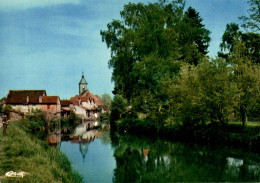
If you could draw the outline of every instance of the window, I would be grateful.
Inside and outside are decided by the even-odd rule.
[[[42,96],[39,96],[39,102],[42,103]]]
[[[50,109],[50,105],[48,103],[47,108],[48,109]]]

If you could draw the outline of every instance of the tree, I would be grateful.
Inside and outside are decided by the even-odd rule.
[[[109,62],[109,67],[113,69],[112,79],[115,83],[114,94],[120,94],[130,102],[133,98],[135,91],[141,89],[132,87],[135,86],[139,87],[138,82],[143,82],[143,78],[139,78],[143,74],[139,72],[147,66],[144,62],[151,58],[166,59],[174,63],[180,61],[197,64],[199,58],[206,54],[209,40],[209,31],[205,29],[201,19],[196,11],[191,8],[184,15],[184,3],[182,0],[178,0],[168,4],[163,1],[159,1],[159,3],[150,3],[146,5],[141,3],[135,4],[130,3],[124,6],[124,8],[121,12],[122,20],[115,20],[107,25],[108,30],[101,30],[102,41],[106,42],[111,51],[111,58]],[[160,82],[161,77],[156,80]]]
[[[239,38],[242,33],[243,32],[239,31],[239,25],[235,23],[231,23],[226,25],[226,29],[222,37],[222,41],[220,45],[221,51],[222,52],[218,52],[218,56],[224,58],[228,58],[230,52],[231,53],[233,51],[234,43],[235,38]],[[226,53],[223,52],[226,51]]]
[[[0,100],[0,102],[2,102],[6,100],[6,97],[2,97]]]
[[[239,25],[235,23],[231,23],[226,25],[226,29],[222,37],[222,43],[220,44],[221,52],[218,52],[218,56],[224,58],[229,62],[229,58],[230,56],[233,52],[236,40],[240,40],[244,42],[246,45],[245,49],[246,48],[245,52],[254,64],[255,63],[260,63],[260,34],[250,32],[244,33],[243,32],[239,30]]]
[[[2,114],[4,112],[3,109],[3,105],[1,103],[2,102],[6,100],[6,97],[4,97],[0,99],[0,114]]]
[[[111,104],[111,115],[110,119],[111,121],[111,125],[114,125],[116,120],[120,119],[120,115],[124,112],[126,111],[127,103],[127,101],[120,95],[115,95]]]
[[[170,105],[171,116],[168,116],[172,119],[167,121],[169,126],[174,124],[183,125],[190,128],[199,123],[203,124],[207,121],[225,123],[227,122],[233,109],[232,107],[234,98],[235,89],[235,85],[232,81],[232,74],[231,69],[223,59],[216,59],[209,61],[206,59],[200,62],[196,67],[191,65],[184,65],[181,69],[179,77],[171,84],[169,84],[168,93],[170,100],[169,107]]]
[[[181,37],[180,45],[184,44],[189,49],[184,49],[183,57],[184,59],[188,57],[187,55],[191,55],[190,61],[189,63],[197,65],[200,58],[208,53],[207,48],[208,50],[210,40],[209,33],[210,35],[210,31],[206,29],[204,24],[202,24],[203,19],[199,16],[199,12],[198,12],[190,6],[185,13],[183,19],[183,27],[184,29],[179,33],[183,34],[179,37]],[[197,49],[192,49],[192,47],[194,47]],[[195,52],[196,54],[193,53]]]
[[[106,109],[110,109],[111,107],[112,98],[111,97],[109,94],[106,93],[102,95],[101,98],[104,103]]]
[[[251,30],[259,33],[260,29],[260,4],[259,0],[248,0],[248,2],[250,5],[250,9],[247,11],[250,17],[244,16],[239,17],[239,19],[243,21],[242,27],[244,27],[246,29],[251,29]]]
[[[235,80],[237,87],[237,95],[238,101],[237,99],[236,105],[239,111],[238,111],[240,115],[243,126],[245,126],[247,115],[248,115],[250,106],[255,105],[257,101],[258,103],[259,101],[260,83],[260,68],[258,64],[253,64],[250,58],[246,52],[247,48],[245,43],[237,39],[234,48],[234,50],[231,56],[231,62],[233,69]]]

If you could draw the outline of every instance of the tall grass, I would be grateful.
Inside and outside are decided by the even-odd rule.
[[[11,122],[7,129],[7,136],[5,137],[2,136],[2,129],[0,129],[0,176],[4,175],[8,171],[24,171],[29,173],[28,175],[22,178],[7,178],[0,180],[1,183],[8,182],[26,182],[24,183],[33,182],[71,182],[73,183],[82,182],[82,177],[77,173],[73,171],[69,162],[66,156],[56,148],[50,147],[48,145],[45,141],[40,140],[34,136],[30,134],[30,132],[23,127],[21,129],[21,122]]]

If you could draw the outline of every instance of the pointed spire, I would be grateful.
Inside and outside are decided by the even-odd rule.
[[[82,77],[79,83],[80,84],[88,84],[84,77],[84,72],[82,72]]]

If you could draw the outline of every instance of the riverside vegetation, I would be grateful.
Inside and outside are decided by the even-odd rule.
[[[59,149],[54,147],[50,147],[47,143],[45,139],[46,135],[46,131],[44,130],[45,124],[44,116],[40,113],[33,115],[19,121],[10,122],[7,129],[7,136],[3,137],[2,132],[0,135],[0,175],[3,176],[6,172],[11,171],[17,172],[22,171],[30,173],[22,178],[4,178],[0,179],[1,182],[70,182],[82,182],[82,177],[76,172],[72,168],[68,159]]]
[[[213,142],[245,147],[246,149],[255,150],[259,149],[260,139],[259,125],[260,117],[260,56],[259,2],[255,0],[249,0],[250,8],[248,12],[249,16],[239,17],[243,21],[241,27],[245,29],[241,31],[239,25],[235,23],[228,24],[222,38],[217,58],[209,58],[207,50],[210,42],[210,31],[206,29],[202,19],[197,11],[191,7],[185,9],[185,0],[174,0],[169,3],[165,0],[147,4],[140,3],[136,4],[132,3],[127,4],[121,12],[122,20],[114,20],[107,25],[107,30],[101,30],[102,39],[111,51],[111,58],[108,63],[109,67],[113,69],[112,78],[115,84],[114,92],[115,96],[111,105],[111,126],[124,132],[164,136],[192,141],[207,142]],[[251,126],[252,122],[258,126]]]

